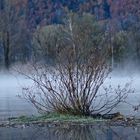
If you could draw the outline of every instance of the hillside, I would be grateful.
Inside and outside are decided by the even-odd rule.
[[[115,19],[116,20],[117,18],[118,26],[119,26],[123,27],[125,24],[129,24],[126,22],[136,21],[137,16],[140,14],[140,1],[138,0],[68,0],[19,0],[11,0],[18,12],[20,10],[20,14],[24,14],[26,15],[26,19],[30,28],[34,28],[38,25],[42,26],[47,24],[58,23],[62,23],[62,19],[68,11],[79,12],[77,13],[81,14],[84,12],[94,14],[97,20]],[[3,8],[4,2],[6,0],[1,0],[1,9]]]
[[[97,20],[114,19],[118,19],[116,20],[120,22],[117,24],[122,24],[121,26],[126,26],[123,24],[126,24],[127,20],[134,20],[136,17],[139,11],[140,1],[138,0],[113,0],[73,0],[69,1],[65,0],[47,0],[49,1],[42,0],[36,1],[32,0],[28,0],[27,4],[28,14],[28,18],[30,22],[30,25],[34,26],[37,24],[42,24],[40,25],[55,23],[61,23],[61,20],[64,15],[69,11],[67,10],[71,10],[80,14],[84,13],[82,12],[87,12],[95,15],[95,16]]]

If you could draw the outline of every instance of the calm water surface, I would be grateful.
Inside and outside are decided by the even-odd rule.
[[[65,126],[61,127],[55,126],[48,126],[42,127],[36,126],[25,128],[27,129],[21,128],[0,128],[0,139],[3,140],[139,140],[140,138],[140,127],[133,128],[133,127],[119,127],[112,126],[112,127],[96,125],[97,126]]]
[[[25,115],[29,115],[36,114],[37,112],[33,106],[25,100],[22,99],[18,97],[18,95],[22,95],[22,87],[26,86],[31,84],[31,82],[23,77],[15,75],[9,74],[0,74],[0,120],[10,117],[17,116]]]

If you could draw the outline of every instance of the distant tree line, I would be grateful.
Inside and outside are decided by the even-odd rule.
[[[91,35],[94,39],[89,41],[94,41],[94,46],[100,46],[100,52],[104,48],[108,48],[110,60],[109,61],[115,65],[124,64],[125,60],[129,60],[139,64],[140,60],[140,22],[138,11],[139,7],[136,5],[140,2],[135,0],[132,5],[124,6],[129,3],[122,2],[124,9],[119,9],[120,16],[113,16],[116,18],[111,17],[110,4],[107,0],[102,1],[102,3],[95,1],[86,1],[82,0],[76,1],[70,1],[66,3],[66,0],[53,0],[43,1],[45,0],[37,1],[39,0],[33,1],[31,0],[26,3],[27,5],[20,7],[14,5],[11,0],[1,0],[0,3],[0,53],[0,64],[5,66],[7,69],[12,64],[16,62],[25,63],[33,59],[43,59],[47,62],[51,63],[55,57],[55,49],[54,45],[58,40],[57,36],[61,36],[61,25],[66,26],[68,21],[68,17],[70,13],[75,13],[76,17],[76,22],[82,22],[81,31],[83,27],[84,28],[94,19],[93,25],[96,23],[96,30],[92,30]],[[101,7],[103,16],[98,16],[104,18],[97,18],[96,7]],[[84,16],[86,18],[79,19]],[[46,48],[46,43],[49,44]],[[62,47],[56,46],[60,49]],[[126,13],[126,9],[129,11]],[[88,20],[90,16],[91,20]],[[105,41],[105,43],[99,44]],[[128,2],[131,3],[131,0]],[[128,9],[129,6],[130,12]],[[82,37],[83,39],[86,37]],[[107,20],[100,20],[105,19]]]
[[[16,11],[15,6],[14,8],[11,2],[12,1],[8,1],[4,0],[1,6],[1,9],[2,7],[0,14],[0,53],[0,60],[1,64],[4,64],[6,68],[9,68],[10,64],[14,62],[19,62],[17,61],[25,62],[30,58],[31,54],[31,35],[27,28],[24,15],[20,15],[20,11]]]

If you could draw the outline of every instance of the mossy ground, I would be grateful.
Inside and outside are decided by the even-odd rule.
[[[23,116],[11,118],[10,117],[7,121],[0,123],[0,127],[20,127],[25,126],[23,127],[35,126],[33,125],[42,127],[50,125],[61,126],[62,126],[69,125],[67,126],[76,125],[94,125],[117,126],[140,126],[140,119],[133,119],[129,118],[126,120],[114,120],[98,118],[89,117],[83,116],[79,116],[67,114],[63,114],[51,113],[49,114],[37,116]]]
[[[67,122],[73,122],[86,123],[90,123],[99,121],[103,121],[103,119],[95,119],[91,117],[80,116],[76,116],[67,114],[63,115],[64,114],[51,113],[50,114],[39,116],[29,116],[31,117],[25,116],[21,116],[16,118],[12,118],[8,119],[11,121],[9,122],[21,123],[25,123],[40,122],[52,122],[50,121],[54,122],[52,121]]]

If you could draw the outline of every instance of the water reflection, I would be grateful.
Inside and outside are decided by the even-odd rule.
[[[135,128],[131,127],[127,127],[117,126],[118,127],[112,126],[113,127],[97,125],[96,126],[82,125],[84,126],[79,125],[73,126],[75,125],[62,125],[61,127],[59,126],[53,125],[48,125],[43,127],[35,126],[24,128],[0,128],[0,140],[139,140],[140,138],[140,129],[139,127]]]

